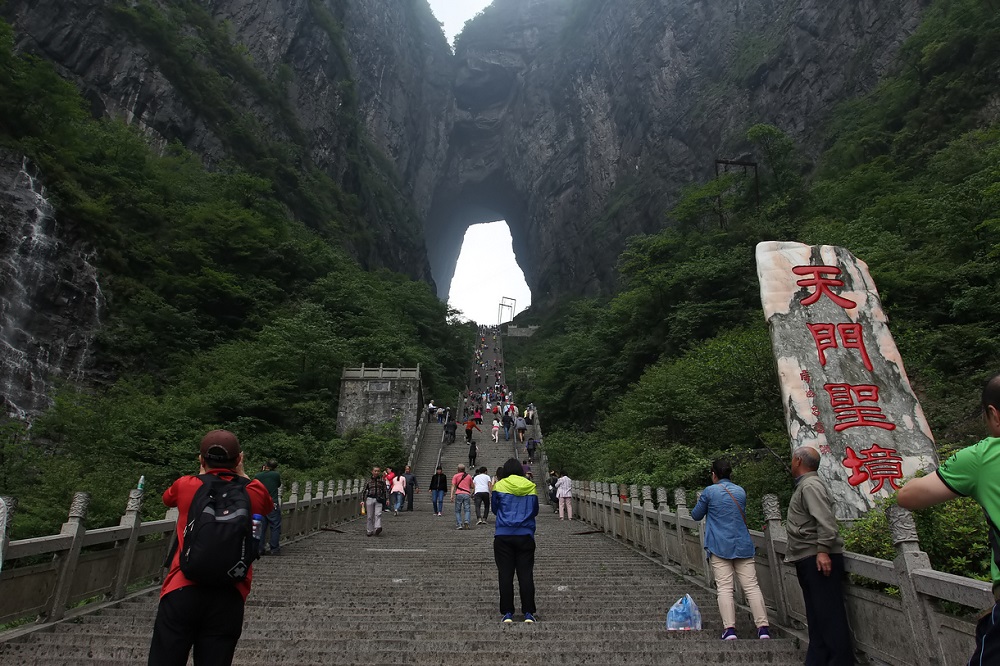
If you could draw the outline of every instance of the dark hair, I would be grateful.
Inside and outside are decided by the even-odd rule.
[[[988,407],[991,406],[1000,411],[1000,374],[994,376],[987,382],[982,394],[982,403],[983,411],[986,412]]]
[[[279,464],[277,460],[271,459],[267,462],[267,467],[271,470],[275,470],[278,466]]]
[[[730,479],[732,474],[732,467],[728,460],[722,459],[717,459],[712,462],[711,470],[719,480]]]
[[[498,478],[506,478],[513,475],[522,476],[524,475],[524,470],[520,462],[514,458],[511,458],[506,461],[502,467],[498,476]]]

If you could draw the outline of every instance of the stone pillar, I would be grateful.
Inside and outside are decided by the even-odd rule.
[[[313,481],[305,481],[305,491],[302,500],[303,508],[301,520],[302,520],[300,532],[305,533],[312,531],[315,520],[315,508],[313,505],[313,496],[312,492],[313,486]]]
[[[43,612],[40,621],[52,621],[59,620],[64,616],[73,580],[75,574],[86,529],[84,524],[90,501],[90,493],[78,492],[74,494],[67,522],[63,524],[60,534],[72,537],[69,548],[58,555],[58,576],[53,593],[46,608]]]
[[[771,574],[775,599],[771,600],[775,611],[777,623],[781,625],[787,625],[789,617],[786,589],[785,567],[782,556],[778,553],[777,546],[779,542],[787,543],[787,536],[784,527],[781,523],[781,513],[780,504],[776,494],[766,494],[762,500],[762,504],[765,521],[765,529],[767,556]]]
[[[686,544],[686,537],[681,518],[690,518],[690,513],[687,506],[685,491],[678,487],[674,492],[674,496],[676,508],[676,533],[679,563],[682,568],[687,569],[696,569],[696,564],[688,562]]]
[[[9,496],[0,496],[0,570],[2,570],[7,551],[12,523],[17,504],[17,500],[13,497]]]
[[[582,482],[573,479],[571,486],[572,490],[572,497],[570,503],[573,510],[573,515],[582,520],[584,520],[584,505],[583,501],[584,487]]]
[[[617,515],[621,509],[621,503],[619,493],[619,487],[617,483],[609,483],[609,491],[611,496],[610,501],[610,530],[613,538],[617,538],[619,534],[618,519]]]
[[[707,557],[707,551],[705,550],[706,538],[706,530],[705,521],[698,521],[698,539],[702,549],[701,551],[702,555],[700,559],[704,578],[707,584],[711,585],[713,578],[713,573],[709,559]],[[737,579],[734,588],[734,594],[740,595],[739,583]],[[696,503],[700,498],[702,491],[697,491],[696,496]]]
[[[657,519],[659,542],[659,546],[661,550],[663,564],[667,564],[670,560],[669,553],[668,535],[666,525],[666,515],[669,511],[667,489],[658,486],[657,491],[657,501],[658,505],[657,512]]]
[[[640,520],[641,518],[641,504],[639,496],[639,486],[633,483],[629,488],[630,519],[629,524],[631,535],[631,540],[634,546],[638,549],[642,544],[640,543],[642,532]]]
[[[612,533],[614,515],[613,510],[611,484],[607,482],[601,482],[602,502],[601,508],[602,524],[602,530],[606,533]]]
[[[141,524],[141,508],[145,490],[139,489],[130,489],[125,513],[120,520],[120,526],[131,528],[125,544],[119,544],[120,549],[118,566],[115,579],[110,598],[114,600],[121,599],[125,594],[135,555],[138,537],[138,530]]]
[[[288,502],[289,507],[287,527],[283,523],[283,531],[290,537],[296,535],[300,532],[299,523],[302,512],[299,506],[299,482],[292,482],[290,494]]]
[[[944,666],[947,662],[938,638],[940,628],[934,617],[933,608],[925,597],[917,591],[912,575],[916,571],[932,569],[928,555],[920,550],[915,523],[910,512],[896,505],[891,505],[885,510],[897,555],[893,562],[897,573],[902,605],[909,627],[913,645],[916,663],[938,666]]]
[[[328,524],[327,523],[328,508],[325,502],[324,485],[324,481],[317,481],[317,489],[315,497],[316,507],[316,519],[312,527],[314,529],[318,529]]]
[[[342,479],[337,481],[337,488],[336,495],[343,496],[347,490],[345,490],[345,481]]]
[[[648,515],[653,509],[652,495],[651,486],[644,485],[642,488],[642,508],[641,513],[643,529],[642,536],[647,555],[652,555],[654,551],[651,536],[651,527]]]
[[[330,479],[327,484],[327,488],[326,495],[327,500],[332,500],[335,496],[335,481],[332,479]]]

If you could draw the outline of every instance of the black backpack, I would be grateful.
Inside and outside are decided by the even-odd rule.
[[[246,579],[253,561],[259,558],[259,543],[253,537],[251,500],[246,488],[250,481],[235,475],[201,474],[202,486],[196,491],[188,511],[188,522],[184,529],[183,549],[179,558],[180,569],[187,579],[202,585],[221,586],[237,583]]]

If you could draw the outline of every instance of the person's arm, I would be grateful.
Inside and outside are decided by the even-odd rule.
[[[900,507],[911,510],[922,509],[954,499],[961,496],[946,485],[940,475],[936,472],[919,478],[915,478],[906,482],[899,492],[897,498],[897,503]]]
[[[173,507],[177,507],[178,496],[177,485],[177,480],[172,485],[165,490],[162,496],[162,500],[165,506],[173,508]]]
[[[695,505],[691,510],[691,516],[693,520],[700,521],[705,517],[707,513],[709,502],[708,495],[709,497],[709,488],[706,488],[700,495]]]
[[[810,484],[802,489],[802,497],[806,507],[806,511],[814,518],[817,524],[816,544],[819,561],[819,555],[827,555],[827,562],[830,550],[835,547],[839,534],[839,527],[828,496],[823,487],[816,484]]]

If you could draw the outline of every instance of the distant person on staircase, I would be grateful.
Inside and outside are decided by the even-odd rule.
[[[535,457],[535,453],[537,442],[535,439],[529,439],[525,444],[525,449],[528,456],[529,461],[533,464]]]
[[[763,597],[757,581],[754,560],[755,549],[745,518],[747,495],[744,489],[731,481],[732,468],[729,462],[721,459],[713,461],[711,468],[712,485],[704,489],[691,513],[693,520],[705,519],[705,549],[712,568],[717,587],[717,599],[724,627],[723,640],[736,640],[736,610],[734,600],[734,579],[738,580],[750,607],[757,630],[757,638],[770,639],[769,624]]]
[[[186,666],[192,647],[195,666],[226,666],[232,663],[235,650],[242,632],[245,602],[251,588],[252,566],[241,582],[220,582],[220,586],[200,584],[189,579],[181,569],[181,557],[185,549],[185,527],[188,523],[188,514],[197,493],[208,482],[221,483],[212,477],[247,480],[245,487],[252,513],[267,514],[273,509],[272,499],[266,487],[259,481],[249,479],[244,470],[242,449],[236,436],[227,430],[213,430],[205,435],[200,444],[200,474],[181,476],[163,494],[164,505],[178,508],[177,547],[171,551],[168,573],[163,581],[148,658],[149,666]]]
[[[535,549],[535,518],[540,510],[534,483],[525,477],[521,464],[515,459],[509,459],[503,466],[499,474],[500,478],[493,488],[491,499],[491,507],[495,515],[494,555],[498,570],[499,608],[504,625],[512,623],[515,609],[513,584],[515,573],[518,580],[521,608],[526,623],[535,623],[535,589],[533,577],[533,569]]]
[[[434,403],[432,399],[427,406],[427,421],[431,422],[436,413],[437,408]]]
[[[443,511],[444,495],[448,488],[448,480],[441,466],[438,466],[430,482],[429,488],[431,492],[432,506],[433,511],[436,516],[441,516]]]
[[[405,491],[405,495],[406,511],[413,512],[413,504],[414,494],[419,492],[419,489],[415,475],[413,474],[411,466],[407,465],[404,470],[404,476],[406,480]]]
[[[279,498],[279,489],[281,485],[280,474],[277,470],[278,462],[272,459],[268,461],[254,478],[262,483],[268,490],[271,496],[273,504],[273,510],[265,516],[264,524],[261,530],[259,552],[263,555],[268,554],[265,550],[265,540],[269,527],[270,535],[270,555],[280,555],[281,514]]]
[[[499,437],[500,421],[494,418],[491,430],[492,439],[494,443],[498,443]]]
[[[403,502],[405,496],[406,480],[404,475],[396,475],[391,482],[391,505],[394,515],[398,515],[398,511],[402,508]]]
[[[471,498],[474,486],[473,481],[473,477],[468,474],[464,465],[458,465],[457,472],[452,479],[452,486],[451,499],[455,505],[455,513],[457,529],[469,529],[471,518]]]
[[[366,532],[368,537],[380,535],[382,531],[381,518],[383,507],[386,501],[387,491],[386,483],[380,468],[377,466],[372,469],[371,477],[366,481],[361,494],[364,499],[366,514]]]
[[[505,434],[505,441],[509,441],[510,439],[511,430],[514,424],[514,420],[512,416],[506,410],[502,417],[501,421]]]
[[[476,465],[476,460],[478,451],[478,447],[476,441],[470,441],[469,450],[469,468],[474,469]]]
[[[490,512],[491,494],[493,482],[488,473],[487,467],[483,466],[478,469],[476,475],[473,480],[474,486],[474,490],[475,506],[477,518],[477,525],[486,524]]]
[[[573,520],[572,498],[572,480],[563,472],[556,483],[556,491],[559,507],[559,512],[560,520],[564,520],[564,511],[565,509],[566,518],[571,521]]]
[[[522,444],[526,443],[525,442],[525,438],[527,427],[526,422],[524,418],[520,416],[516,416],[514,420],[516,433],[517,433],[517,441]]]
[[[471,443],[472,439],[472,430],[474,429],[478,430],[482,432],[481,430],[473,419],[469,419],[464,423],[465,427],[466,441]]]

